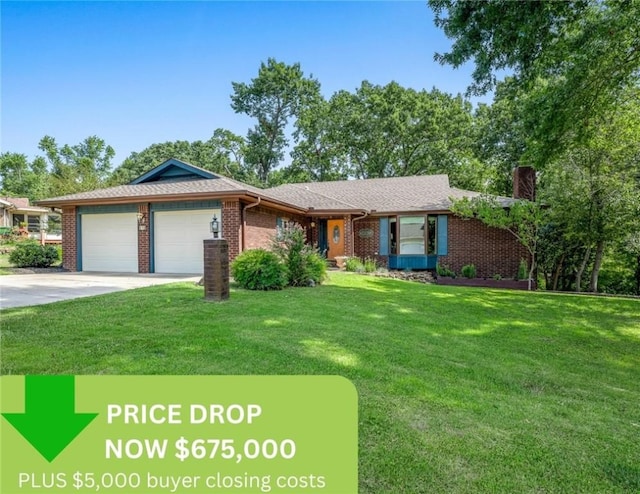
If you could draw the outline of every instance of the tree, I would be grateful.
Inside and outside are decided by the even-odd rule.
[[[245,156],[246,163],[253,167],[261,183],[266,184],[271,171],[276,168],[284,157],[284,152],[288,142],[285,131],[291,117],[297,116],[302,109],[320,93],[320,83],[311,77],[306,78],[299,64],[287,65],[270,57],[266,63],[261,63],[257,78],[252,79],[250,84],[233,82],[232,107],[237,113],[243,113],[256,119],[257,123],[247,134],[247,148]]]
[[[513,79],[508,78],[504,81],[497,84],[493,102],[489,105],[481,103],[476,109],[474,115],[474,123],[476,131],[474,138],[474,144],[476,156],[485,163],[492,174],[489,180],[488,192],[500,195],[511,196],[513,189],[513,170],[515,166],[526,166],[530,165],[526,158],[528,134],[526,114],[524,114],[525,98],[518,90]]]
[[[582,260],[576,269],[576,290],[581,291],[581,277],[586,268],[592,263],[589,291],[598,291],[598,278],[607,247],[620,246],[640,228],[640,150],[637,145],[640,140],[640,99],[628,98],[627,103],[619,106],[614,117],[601,121],[596,134],[590,140],[579,145],[574,144],[555,162],[545,171],[542,193],[543,199],[551,205],[550,219],[562,228],[564,241],[581,249],[583,255]]]
[[[640,17],[640,2],[609,0],[579,0],[560,2],[549,0],[530,2],[505,2],[498,0],[478,0],[463,2],[451,0],[428,0],[435,13],[435,22],[454,42],[450,52],[435,55],[436,60],[458,67],[470,60],[476,62],[470,92],[482,95],[495,87],[498,71],[511,71],[518,87],[532,94],[527,112],[535,116],[536,125],[531,127],[531,157],[539,159],[538,168],[542,167],[550,158],[562,152],[570,142],[586,142],[597,130],[597,118],[614,112],[629,87],[637,86],[640,75],[640,32],[637,21]]]
[[[6,152],[0,155],[0,188],[2,195],[16,197],[26,197],[33,201],[39,199],[46,197],[48,194],[48,184],[47,180],[48,174],[45,160],[41,157],[36,157],[31,163],[24,154]]]
[[[476,189],[483,186],[489,174],[487,168],[476,158],[473,147],[474,123],[471,104],[460,96],[452,96],[435,89],[429,92],[404,88],[395,82],[380,86],[364,81],[354,94],[341,90],[330,98],[328,115],[332,122],[329,137],[342,160],[346,160],[350,175],[360,178],[370,178],[445,173],[449,175],[452,184],[458,187]]]
[[[74,146],[66,145],[59,147],[54,138],[46,135],[40,140],[39,147],[45,154],[51,166],[50,179],[50,194],[55,196],[76,193],[95,189],[105,185],[111,170],[111,161],[116,153],[111,146],[106,145],[105,141],[95,136],[88,137],[79,144]]]
[[[140,152],[135,152],[128,156],[119,167],[115,169],[109,180],[109,185],[115,185],[128,183],[147,172],[161,163],[169,159],[174,158],[235,179],[247,182],[256,182],[255,178],[252,178],[244,165],[244,155],[246,146],[243,138],[227,130],[219,128],[214,131],[211,138],[206,141],[177,141],[153,144]]]
[[[348,178],[349,171],[343,149],[337,140],[336,118],[332,113],[332,107],[321,95],[317,97],[301,110],[295,123],[294,137],[297,144],[291,153],[292,161],[291,165],[283,169],[282,180],[286,182],[302,182],[343,180]]]
[[[462,199],[454,200],[451,209],[453,213],[465,218],[476,218],[491,227],[507,230],[526,248],[531,257],[528,279],[528,289],[532,290],[532,283],[536,269],[537,253],[541,227],[544,223],[543,211],[539,203],[525,200],[516,200],[507,208],[501,205],[494,196],[482,195],[470,199],[466,197]]]

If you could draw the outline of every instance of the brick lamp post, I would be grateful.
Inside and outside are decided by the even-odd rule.
[[[208,301],[221,301],[229,299],[229,265],[228,242],[220,237],[220,223],[215,214],[210,223],[210,228],[213,238],[204,240],[204,275],[203,279],[204,291],[204,298]]]

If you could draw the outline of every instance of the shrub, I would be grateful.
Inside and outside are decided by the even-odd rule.
[[[345,260],[345,269],[346,271],[355,272],[364,272],[365,267],[361,260],[357,257],[351,257]]]
[[[363,266],[365,272],[367,273],[371,273],[376,272],[378,266],[375,260],[370,258],[366,258],[364,261]]]
[[[493,280],[499,281],[502,280],[502,276],[498,273],[493,275]]]
[[[519,265],[516,277],[516,280],[528,280],[529,276],[529,272],[528,265],[527,261],[525,259],[521,259]]]
[[[8,260],[17,267],[49,267],[55,262],[59,260],[59,251],[53,246],[44,246],[36,242],[29,241],[17,244],[15,248],[11,253]]]
[[[455,272],[449,269],[446,265],[442,265],[438,263],[437,265],[436,263],[436,271],[438,276],[445,277],[450,277],[455,278]]]
[[[231,266],[232,275],[237,283],[244,288],[252,290],[279,290],[286,286],[287,282],[287,277],[286,268],[276,254],[262,249],[254,249],[245,251],[236,257]]]
[[[327,264],[326,260],[320,253],[316,251],[309,254],[306,259],[308,284],[312,284],[311,281],[315,284],[316,283],[320,283],[326,279],[327,268]]]
[[[282,261],[286,268],[288,286],[309,286],[323,281],[326,275],[326,263],[318,251],[306,243],[306,231],[300,224],[292,223],[285,228],[280,229],[274,238],[272,244],[272,249]]]
[[[461,270],[461,274],[465,277],[470,279],[476,277],[476,272],[477,274],[476,268],[474,264],[469,264],[464,266],[463,266]]]

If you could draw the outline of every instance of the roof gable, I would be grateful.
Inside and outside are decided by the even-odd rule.
[[[209,171],[173,158],[167,160],[131,182],[130,185],[157,182],[174,182],[190,180],[207,179],[220,178],[219,176]]]

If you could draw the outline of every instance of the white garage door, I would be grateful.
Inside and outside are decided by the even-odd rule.
[[[210,231],[210,223],[214,214],[221,220],[220,210],[205,210],[163,211],[154,213],[154,241],[155,273],[170,273],[203,274],[203,240],[212,238]]]
[[[82,240],[82,271],[127,272],[138,272],[138,248],[137,217],[136,213],[115,213],[113,214],[83,214],[81,218]]]

